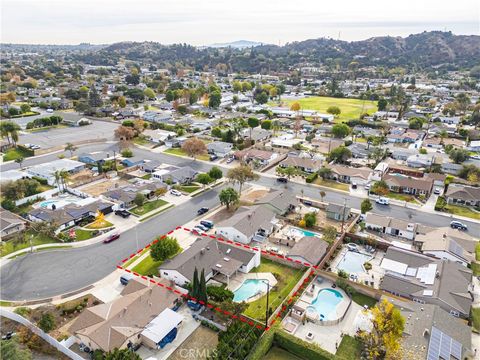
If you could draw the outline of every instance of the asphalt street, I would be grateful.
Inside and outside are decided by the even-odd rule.
[[[74,249],[50,251],[31,254],[17,258],[1,268],[0,275],[1,292],[0,297],[3,300],[41,299],[80,289],[99,280],[111,272],[119,261],[136,250],[136,239],[138,234],[139,247],[143,247],[156,237],[193,219],[196,215],[196,210],[202,206],[214,207],[218,202],[220,187],[194,198],[155,217],[122,234],[121,239],[108,245],[100,244]],[[385,206],[374,204],[372,212],[435,227],[448,226],[451,219],[442,215],[424,212],[395,205]],[[188,166],[200,171],[207,171],[214,165],[170,155],[136,148],[133,154],[150,159],[154,159],[181,167]],[[333,191],[326,191],[325,201],[340,204],[346,201],[346,205],[359,210],[362,199]],[[319,198],[320,188],[310,184],[299,184],[291,182],[286,186],[298,195],[303,194],[308,197]],[[262,176],[254,183],[271,188],[280,188],[286,185],[279,185],[272,177]],[[24,165],[31,165],[50,161],[58,158],[58,153],[26,160]],[[76,153],[97,151],[114,146],[114,144],[99,144],[95,145],[82,146]],[[469,234],[476,236],[480,235],[480,224],[461,220],[469,225]],[[18,164],[5,164],[0,167],[2,171],[12,168],[18,168]]]

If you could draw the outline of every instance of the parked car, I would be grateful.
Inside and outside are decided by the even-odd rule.
[[[121,216],[123,218],[128,218],[131,214],[127,210],[123,209],[120,209],[115,211],[115,215]]]
[[[201,208],[197,211],[197,215],[202,215],[208,212],[209,210],[209,208],[207,207],[203,207]]]
[[[357,189],[357,183],[356,182],[352,182],[351,185],[352,189]]]
[[[277,182],[283,183],[287,183],[288,181],[288,179],[284,177],[278,177],[277,180]]]
[[[366,184],[364,187],[365,190],[370,190],[371,186],[370,184]]]
[[[209,229],[213,228],[214,224],[212,221],[207,220],[204,220],[200,221],[200,224],[204,227],[208,229]]]
[[[126,285],[127,285],[129,281],[133,278],[133,275],[128,273],[123,275],[120,278],[120,283],[125,286]]]
[[[389,205],[389,199],[384,197],[380,197],[375,200],[376,203],[382,205]]]
[[[452,220],[450,224],[451,228],[465,231],[469,229],[468,228],[467,225],[459,221],[454,220],[453,222]]]
[[[198,229],[202,232],[204,232],[208,231],[208,228],[205,227],[199,224],[200,225],[196,225],[194,228]]]
[[[441,191],[441,189],[439,188],[435,188],[434,193],[436,195],[440,195]]]
[[[120,238],[120,234],[119,233],[115,233],[113,234],[112,234],[106,238],[103,242],[105,243],[109,243]]]
[[[170,195],[171,194],[175,196],[181,196],[182,194],[181,192],[175,189],[173,189],[170,191]]]
[[[229,164],[235,160],[234,157],[231,157],[227,159],[226,163]]]

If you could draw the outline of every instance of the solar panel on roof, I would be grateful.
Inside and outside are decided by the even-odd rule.
[[[462,345],[458,342],[435,327],[432,327],[432,331],[428,350],[427,359],[428,360],[451,359],[452,357],[456,359],[461,360],[462,350]]]

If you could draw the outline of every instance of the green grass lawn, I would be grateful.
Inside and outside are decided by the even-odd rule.
[[[200,186],[196,185],[176,185],[178,186],[174,186],[174,188],[180,191],[182,191],[188,193],[192,193],[200,189]]]
[[[377,300],[373,298],[366,295],[361,294],[357,292],[352,296],[352,300],[361,306],[367,305],[370,308],[374,307],[376,305],[377,301]]]
[[[391,192],[386,195],[386,196],[390,198],[402,201],[404,201],[412,203],[416,203],[418,201],[416,201],[414,196],[406,194],[402,194]]]
[[[180,156],[187,157],[189,157],[188,156],[183,149],[179,148],[171,148],[164,151],[164,153]],[[208,161],[209,159],[209,158],[208,154],[205,154],[198,156],[197,159],[202,160]]]
[[[480,261],[480,243],[478,243],[475,248],[475,256],[477,261]]]
[[[167,204],[169,203],[165,201],[160,199],[157,199],[157,200],[146,202],[142,206],[138,206],[131,210],[130,211],[130,212],[139,216],[141,216],[149,212]]]
[[[148,140],[142,137],[135,137],[133,140],[134,143],[138,145],[148,145],[151,143]]]
[[[331,180],[325,180],[320,177],[318,177],[313,183],[317,185],[318,185],[344,191],[349,191],[349,185]]]
[[[337,350],[336,355],[346,360],[356,360],[361,358],[361,354],[362,346],[361,342],[354,338],[346,334],[342,339],[342,340]]]
[[[162,261],[156,261],[152,258],[150,254],[144,258],[141,262],[134,267],[133,267],[132,271],[136,272],[142,275],[148,276],[149,275],[159,276],[158,269],[158,267],[164,262]],[[175,257],[175,256],[183,251],[182,247],[175,255],[174,254],[171,258]],[[144,252],[143,250],[142,255]]]
[[[32,234],[34,236],[32,242],[33,246],[46,244],[53,243],[58,243],[59,241],[39,233],[35,233],[32,231],[25,232],[25,237],[26,241],[22,243],[15,243],[11,241],[6,241],[1,243],[0,248],[0,256],[2,257],[12,253],[19,250],[25,249],[30,247],[30,243],[29,239]]]
[[[480,220],[480,212],[476,212],[467,207],[455,205],[447,204],[445,208],[445,211],[455,215],[467,217],[478,220]]]
[[[265,360],[305,360],[289,352],[283,349],[276,346],[272,346],[268,352],[263,358]]]
[[[480,308],[472,308],[472,322],[473,328],[477,330],[478,331],[480,331]]]
[[[75,231],[76,237],[76,241],[81,241],[89,239],[93,237],[94,235],[93,236],[94,231],[92,231],[81,229],[76,229]]]
[[[270,304],[269,305],[272,310],[276,309],[287,296],[300,279],[305,272],[305,268],[298,269],[292,268],[262,257],[260,265],[251,271],[252,272],[272,273],[274,275],[278,282],[275,288],[270,290],[269,300]],[[263,320],[265,319],[266,309],[266,296],[262,296],[262,297],[252,302],[248,303],[248,307],[244,313],[245,315],[256,319]]]
[[[476,262],[472,262],[471,265],[471,269],[473,273],[474,276],[479,276],[480,274],[480,263]]]
[[[21,157],[26,158],[30,157],[34,155],[33,151],[19,147],[15,148],[12,148],[6,151],[3,156],[3,161],[8,161],[15,160]]]
[[[136,255],[127,261],[122,265],[125,269],[126,268],[130,265],[147,251],[149,251],[149,248],[144,248],[142,252]]]
[[[39,127],[26,130],[26,132],[33,133],[40,132],[53,129],[58,129],[70,127],[68,125],[60,124],[58,125],[54,125],[42,127]]]
[[[316,97],[309,97],[297,100],[289,100],[285,101],[287,107],[290,107],[293,102],[298,102],[303,110],[316,110],[322,113],[327,113],[327,109],[331,106],[337,106],[341,109],[341,114],[335,118],[335,122],[344,122],[353,119],[358,119],[364,113],[372,114],[377,111],[377,105],[375,101],[342,98],[324,97],[314,96]]]

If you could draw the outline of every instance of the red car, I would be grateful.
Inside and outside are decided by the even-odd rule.
[[[109,243],[115,240],[119,239],[120,235],[121,234],[116,233],[114,234],[113,234],[107,237],[103,242],[105,243]]]

